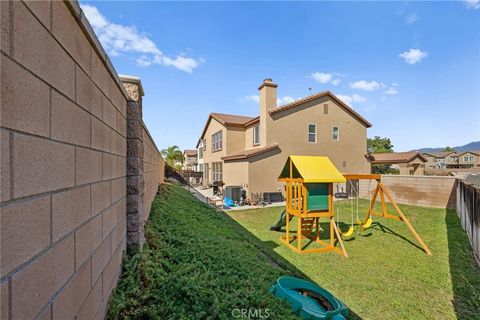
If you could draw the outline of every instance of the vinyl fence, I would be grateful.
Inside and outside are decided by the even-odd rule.
[[[462,226],[469,238],[477,258],[480,258],[480,187],[468,184],[461,180],[457,180],[456,197],[456,211],[460,218]]]

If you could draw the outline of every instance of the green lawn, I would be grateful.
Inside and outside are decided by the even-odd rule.
[[[269,226],[276,222],[283,207],[275,207],[238,211],[231,211],[227,213],[273,251],[288,261],[307,277],[324,287],[346,303],[357,316],[367,319],[480,319],[480,271],[475,262],[468,239],[461,227],[455,212],[451,210],[427,208],[401,205],[402,209],[431,250],[434,256],[429,256],[417,246],[415,239],[409,232],[405,224],[395,221],[376,218],[372,229],[356,236],[345,243],[350,258],[331,253],[296,254],[278,241],[281,233],[268,230]],[[350,200],[338,202],[343,222],[350,224]],[[360,212],[366,213],[368,203],[363,199],[360,203]],[[343,224],[342,229],[346,230],[348,226]],[[389,213],[395,212],[390,208]]]

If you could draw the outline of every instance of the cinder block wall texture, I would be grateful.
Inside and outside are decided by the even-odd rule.
[[[121,262],[127,239],[127,103],[130,99],[111,64],[76,2],[50,1],[21,2],[1,1],[1,229],[0,256],[1,290],[0,295],[1,319],[104,319],[110,293],[115,286],[121,269]],[[148,177],[143,190],[145,208],[149,207],[163,176],[163,160],[149,135],[145,142],[145,177]]]
[[[455,177],[431,176],[390,175],[381,175],[381,182],[385,185],[392,196],[397,203],[421,206],[428,207],[447,208],[453,209],[455,205]],[[360,180],[360,197],[369,198],[369,184],[368,180]],[[376,182],[372,181],[370,185],[372,195],[376,186]]]

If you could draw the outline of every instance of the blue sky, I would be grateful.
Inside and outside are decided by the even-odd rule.
[[[210,111],[253,116],[258,115],[257,88],[264,78],[270,77],[279,85],[277,93],[281,104],[304,96],[322,90],[330,90],[341,97],[374,125],[368,131],[369,138],[377,135],[391,138],[397,152],[424,147],[454,146],[480,140],[480,4],[478,0],[463,2],[237,2],[137,2],[81,1],[84,10],[110,57],[118,73],[139,76],[145,89],[144,106],[144,120],[160,149],[175,144],[182,148],[194,148]]]

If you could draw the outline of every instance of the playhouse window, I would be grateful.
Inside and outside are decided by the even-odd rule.
[[[260,143],[259,138],[259,133],[260,135],[259,129],[259,125],[256,125],[253,129],[253,145],[258,145]]]
[[[337,127],[333,127],[332,130],[332,135],[333,141],[339,141],[339,128]]]
[[[218,132],[212,135],[212,151],[217,151],[222,149],[222,131],[218,131]]]
[[[312,143],[316,143],[317,139],[317,129],[315,124],[309,124],[308,127],[308,142]]]

